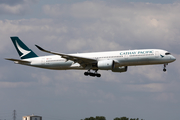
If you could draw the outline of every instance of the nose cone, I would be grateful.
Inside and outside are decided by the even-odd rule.
[[[173,56],[171,56],[171,60],[174,61],[177,59]]]

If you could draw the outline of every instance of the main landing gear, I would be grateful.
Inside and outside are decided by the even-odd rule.
[[[164,66],[163,71],[166,72],[166,70],[167,72],[166,67],[168,64],[164,64]]]
[[[97,73],[98,70],[95,70],[95,72],[91,72],[89,69],[87,72],[84,72],[85,77],[86,76],[90,75],[88,76],[96,77],[94,76],[98,77],[101,77],[101,74]]]

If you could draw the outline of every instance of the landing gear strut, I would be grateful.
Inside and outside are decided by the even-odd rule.
[[[88,76],[96,77],[94,76],[98,77],[101,77],[101,74],[97,73],[98,70],[96,70],[93,72],[92,73],[89,69],[87,72],[84,72],[85,77],[86,76],[90,75]]]
[[[166,72],[166,66],[169,64],[164,64],[164,66],[163,71]]]

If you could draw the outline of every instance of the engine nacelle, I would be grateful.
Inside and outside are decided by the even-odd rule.
[[[112,70],[112,69],[114,65],[114,61],[112,60],[104,60],[102,61],[98,61],[97,65],[98,69],[103,70]]]
[[[112,68],[112,72],[126,72],[128,68],[127,66],[124,66],[120,67]]]

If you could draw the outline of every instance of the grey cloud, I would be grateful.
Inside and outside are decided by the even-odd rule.
[[[29,2],[30,3],[34,3],[40,0],[0,0],[0,4],[6,4],[11,6],[19,4],[23,4]]]
[[[159,1],[155,0],[150,0],[152,1],[146,0],[141,1],[143,0],[123,0],[126,2],[139,2],[150,3],[163,4],[168,4],[173,3],[178,1],[176,0],[157,0]]]
[[[118,44],[122,44],[128,49],[138,48],[137,46],[141,45],[141,48],[160,48],[164,49],[164,48],[168,49],[173,52],[177,53],[179,44],[178,40],[179,38],[179,18],[177,17],[179,13],[179,4],[173,3],[175,4],[156,4],[148,3],[150,4],[140,3],[124,3],[123,5],[119,4],[115,5],[112,3],[110,7],[106,2],[95,2],[85,1],[87,2],[78,3],[71,5],[47,5],[43,7],[44,12],[49,15],[59,19],[63,17],[67,18],[67,16],[74,19],[74,24],[78,24],[83,23],[83,27],[87,32],[87,37],[94,36],[98,36],[105,40],[106,39],[110,39],[113,41],[115,40]],[[129,35],[133,36],[134,40],[133,42],[129,36]],[[79,19],[87,20],[85,22]],[[132,42],[126,42],[130,40]],[[176,47],[176,50],[173,48]],[[98,30],[98,32],[94,31]]]
[[[25,0],[0,0],[0,4],[4,4],[13,5],[20,4],[24,3]]]
[[[40,0],[7,0],[7,1],[5,0],[4,1],[0,1],[0,14],[5,15],[23,15],[29,12],[30,8],[31,5],[38,2]]]

